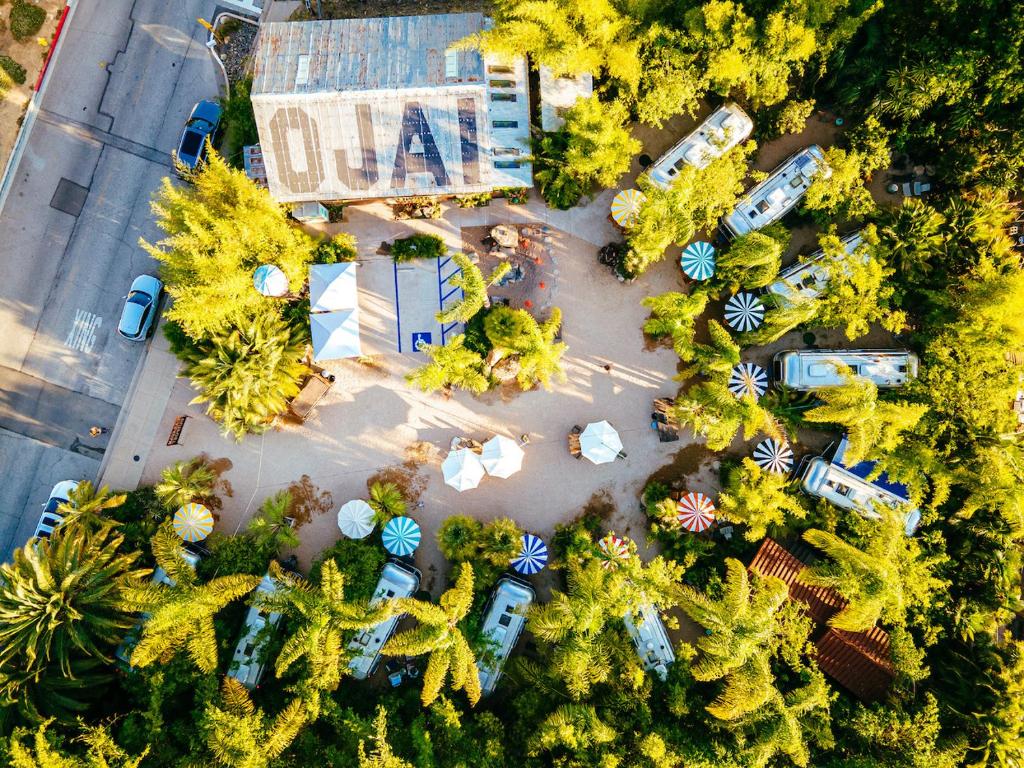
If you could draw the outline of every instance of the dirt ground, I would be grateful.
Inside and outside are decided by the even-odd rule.
[[[15,85],[0,101],[0,170],[5,164],[15,142],[21,121],[32,95],[32,90],[42,66],[61,11],[65,4],[63,0],[35,0],[35,4],[44,9],[48,15],[37,36],[24,41],[17,41],[10,35],[9,24],[10,4],[0,5],[0,18],[3,24],[0,33],[0,53],[10,56],[27,70],[26,79],[24,85]],[[36,38],[42,38],[48,43],[45,48]]]

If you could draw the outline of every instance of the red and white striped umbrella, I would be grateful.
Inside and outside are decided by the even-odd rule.
[[[602,566],[609,569],[617,566],[619,562],[627,559],[631,556],[627,541],[611,533],[602,538],[598,543],[603,559]]]
[[[711,499],[705,494],[697,492],[688,492],[677,503],[677,520],[684,528],[692,532],[701,532],[710,527],[715,522],[715,507]]]

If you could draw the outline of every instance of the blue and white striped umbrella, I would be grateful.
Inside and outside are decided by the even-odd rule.
[[[535,574],[544,568],[548,560],[548,550],[543,540],[533,534],[523,534],[522,539],[522,545],[519,554],[511,561],[511,565],[517,572],[527,575]]]
[[[687,276],[695,280],[705,280],[711,277],[715,271],[715,249],[711,244],[705,241],[696,241],[691,243],[684,249],[680,261],[682,269]]]
[[[779,442],[773,439],[766,439],[756,446],[753,453],[753,460],[759,466],[771,472],[778,474],[788,474],[792,468],[794,459],[793,451],[787,442]]]
[[[420,527],[412,518],[402,516],[393,518],[385,525],[382,535],[383,545],[388,552],[400,557],[410,555],[414,552],[420,543],[421,533]]]
[[[269,264],[259,266],[254,272],[253,279],[254,286],[258,292],[265,296],[277,297],[286,294],[289,288],[288,280],[285,274],[279,267]]]
[[[730,298],[724,307],[724,316],[727,323],[732,329],[741,332],[745,332],[753,330],[761,325],[764,318],[765,308],[760,298],[749,292],[739,292]]]
[[[728,386],[729,390],[740,399],[748,394],[752,394],[758,399],[766,392],[768,383],[767,372],[761,366],[750,363],[741,363],[733,367]]]

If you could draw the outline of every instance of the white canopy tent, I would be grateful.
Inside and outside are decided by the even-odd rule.
[[[332,264],[320,264],[309,266],[310,312],[315,313],[358,308],[358,297],[355,261]]]
[[[336,359],[362,356],[359,331],[358,309],[344,310],[311,314],[310,319],[314,356],[316,362]]]

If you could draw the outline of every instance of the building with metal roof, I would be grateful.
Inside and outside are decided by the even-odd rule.
[[[485,28],[488,20],[478,13],[421,16],[268,23],[261,27],[255,57],[252,100],[270,193],[280,202],[338,201],[421,195],[469,194],[532,185],[529,140],[529,93],[525,60],[499,61],[472,49],[452,50],[453,44]]]

